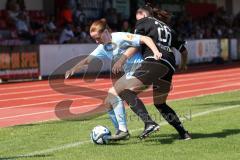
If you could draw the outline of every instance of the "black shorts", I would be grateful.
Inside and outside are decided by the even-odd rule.
[[[154,58],[148,58],[144,60],[139,68],[134,72],[133,76],[140,80],[144,85],[153,85],[154,90],[157,90],[162,92],[163,93],[168,93],[171,89],[171,87],[172,77],[175,71],[175,70],[171,64],[167,61],[163,59],[159,60],[155,60]]]

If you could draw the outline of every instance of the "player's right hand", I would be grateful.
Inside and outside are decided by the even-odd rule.
[[[72,70],[68,70],[65,74],[65,79],[67,79],[73,75],[74,74],[74,70],[70,69]]]
[[[122,71],[123,69],[123,65],[121,61],[117,61],[113,66],[112,69],[112,73],[115,74],[116,74]]]
[[[162,57],[162,53],[161,52],[158,52],[154,53],[154,59],[157,60],[161,59]]]

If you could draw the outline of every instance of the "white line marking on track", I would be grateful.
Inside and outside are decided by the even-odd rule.
[[[197,72],[192,72],[188,73],[181,75],[183,74],[176,74],[176,77],[182,77],[182,78],[194,76],[199,77],[199,76],[212,75],[221,74],[223,72],[225,74],[227,72],[231,73],[237,71],[239,71],[240,69],[239,67],[235,67],[237,68],[231,68],[225,69],[215,70],[209,71],[209,70]]]
[[[190,77],[192,78],[178,79],[177,79],[173,82],[177,83],[175,82],[183,82],[187,81],[194,80],[198,79],[199,81],[203,80],[201,81],[207,81],[208,79],[215,78],[228,78],[228,76],[236,76],[236,78],[239,74],[240,76],[240,73],[237,73],[233,75],[233,73],[229,74],[225,74],[217,75],[212,74],[208,76],[198,76],[194,78]],[[55,91],[51,88],[47,88],[49,89],[42,89],[36,90],[38,89],[27,91],[23,91],[17,92],[5,93],[7,92],[0,94],[1,95],[13,95],[29,93],[33,93],[49,91]],[[92,86],[92,87],[96,86],[105,85],[110,85],[112,84],[110,80],[110,82],[97,83],[89,84],[90,83],[83,84],[86,86],[88,84],[87,88],[88,87]],[[56,89],[63,89],[65,90],[69,88],[67,85],[69,84],[64,84],[67,86],[61,87],[56,87]]]
[[[234,80],[240,80],[240,76],[239,78],[234,77],[234,78],[223,79],[210,81],[199,82],[187,84],[179,85],[174,85],[174,89],[182,87],[187,87],[191,86],[207,84],[211,83],[226,82]],[[10,102],[8,101],[23,100],[28,100],[37,98],[41,98],[59,96],[64,96],[64,94],[58,93],[53,93],[55,94],[50,94],[35,96],[24,97],[14,98],[4,99],[0,100],[0,102],[4,102],[5,101]],[[72,94],[83,93],[83,91],[77,91],[73,92],[68,92],[68,94]],[[100,88],[103,90],[109,89],[107,88]],[[89,91],[84,91],[87,92]]]
[[[223,72],[226,73],[226,71],[232,72],[231,73],[239,70],[239,68],[225,68],[227,69],[217,70],[207,71],[199,72],[187,73],[183,75],[184,74],[177,74],[173,77],[179,77],[183,78],[190,77],[195,77],[193,76],[199,77],[207,75],[220,74]],[[12,87],[4,87],[4,86],[0,88],[0,90],[13,89],[18,89],[25,88],[23,89],[34,87],[40,87],[49,86],[49,84],[47,83],[43,84],[41,83],[39,84],[28,85],[21,84],[20,86]],[[72,79],[73,82],[70,82],[69,85],[72,84],[81,83],[80,79],[78,80]],[[103,81],[107,79],[104,78],[99,78],[95,81]],[[63,84],[61,83],[55,83],[56,85],[59,84]],[[201,68],[205,68],[207,67],[203,67]],[[45,81],[41,81],[39,82],[43,82]],[[38,83],[37,81],[36,83]]]
[[[236,86],[240,85],[240,83],[234,83],[236,84],[222,85],[215,87],[211,87],[200,89],[191,90],[187,91],[182,91],[170,93],[171,96],[185,93],[192,93],[202,91],[206,91],[214,89],[217,89],[225,87],[229,87]],[[58,101],[52,101],[37,103],[22,105],[7,107],[0,108],[0,110],[9,109],[19,108],[23,107],[34,106],[39,105],[50,104],[60,102],[60,100],[56,100]],[[90,99],[87,97],[83,97],[81,98],[69,98],[69,99],[73,100],[77,100]],[[105,97],[102,95],[100,96],[93,96],[90,98],[96,98]]]
[[[201,89],[190,90],[186,91],[174,92],[171,94],[169,95],[176,95],[186,93],[190,93],[194,92],[205,91],[209,90],[222,88],[227,87],[236,86],[240,86],[240,83],[233,83],[235,84],[222,85],[215,87],[209,87]]]
[[[91,141],[87,140],[86,141],[82,141],[66,144],[56,147],[47,149],[45,150],[37,151],[27,154],[25,154],[17,156],[15,157],[29,157],[36,156],[40,155],[53,153],[53,152],[65,150],[71,148],[77,147],[86,144],[91,143]],[[207,115],[216,112],[218,112],[232,109],[239,108],[240,106],[240,105],[231,105],[233,106],[223,107],[216,109],[211,110],[197,113],[192,115],[192,118]],[[142,128],[140,129],[136,129],[132,130],[132,132],[136,132],[140,130],[142,130]],[[169,123],[165,122],[163,122],[159,124],[162,125],[166,125]],[[186,120],[183,118],[181,118],[181,120]]]
[[[28,93],[35,93],[40,92],[51,91],[55,91],[55,90],[49,87],[48,89],[41,89],[39,90],[35,89],[37,90],[25,91],[16,92],[6,93],[0,94],[1,95],[14,95]],[[89,83],[83,84],[85,88],[86,87],[94,87],[98,86],[96,87],[103,85],[109,85],[113,83],[110,82],[106,82],[102,83],[97,83],[87,84]],[[62,89],[66,90],[70,88],[72,88],[72,86],[68,87],[65,83],[66,86],[62,87],[58,87],[54,88],[59,90]],[[79,86],[80,88],[80,85],[76,85],[75,87]]]
[[[28,116],[39,115],[39,114],[52,113],[62,111],[66,111],[70,109],[68,108],[61,109],[55,110],[53,107],[53,110],[50,110],[39,112],[30,113],[26,114],[22,114],[13,116],[5,117],[1,117],[0,120],[2,120],[16,118]],[[71,110],[81,109],[84,108],[95,107],[99,104],[94,104],[92,105],[85,105],[81,106],[71,107]]]
[[[15,116],[10,117],[6,117],[0,118],[0,120],[8,119],[12,118],[16,118],[20,117],[29,116],[40,114],[51,113],[51,111],[47,111],[43,112],[40,113],[40,112],[26,114],[22,115],[22,114]],[[193,96],[195,97],[193,98],[202,97],[208,95],[216,95],[224,93],[232,92],[237,91],[239,91],[239,89],[235,89],[237,90],[226,91],[218,92],[219,93],[207,94],[202,94],[197,96]],[[182,98],[170,100],[168,100],[168,102],[172,102],[176,101],[185,100],[191,98],[192,98],[194,97],[185,97],[187,98]],[[93,107],[97,105],[95,104],[96,105],[91,105],[79,106],[73,108],[70,110],[74,110],[74,108],[78,109],[81,108],[87,108],[93,106]],[[47,122],[51,121],[60,120],[56,118],[52,118],[52,119],[42,121],[34,122],[36,123]],[[153,98],[151,97],[145,97],[141,99],[145,100],[150,100]],[[151,105],[153,103],[151,102],[148,102],[143,104],[147,105]],[[59,111],[63,111],[68,109],[60,109],[62,110],[57,110]]]
[[[38,84],[29,85],[28,82],[26,82],[22,84],[20,83],[19,82],[20,86],[13,87],[9,87],[3,88],[5,87],[0,88],[0,90],[4,90],[9,89],[9,90],[14,89],[22,89],[36,87],[46,87],[44,86],[48,87],[49,85],[49,80],[45,80],[41,81],[34,82],[35,83],[40,83]],[[66,83],[69,85],[74,84],[84,83],[82,82],[85,82],[80,79],[71,79],[70,82]],[[104,81],[107,79],[105,78],[99,78],[94,82],[99,82]],[[56,83],[58,82],[54,83],[54,85],[60,85],[63,83]],[[8,84],[6,85],[10,85],[12,84]],[[29,83],[33,83],[31,82],[29,82]]]

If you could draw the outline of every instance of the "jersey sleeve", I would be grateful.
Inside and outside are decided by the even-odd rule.
[[[104,45],[98,45],[98,47],[89,55],[91,56],[99,58],[108,58],[107,54],[104,49],[103,46]]]
[[[141,25],[136,25],[135,29],[134,34],[137,34],[144,35],[145,33],[144,27]]]
[[[141,35],[137,34],[126,33],[124,32],[122,33],[123,39],[124,40],[128,42],[130,42],[133,47],[138,47],[142,44],[140,44]]]
[[[135,29],[134,33],[136,34],[145,35],[145,30],[147,26],[146,24],[147,20],[147,18],[145,18],[138,20],[136,23]]]

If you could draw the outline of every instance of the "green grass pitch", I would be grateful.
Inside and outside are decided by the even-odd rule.
[[[137,119],[131,111],[127,108],[129,129],[131,133],[131,139],[127,141],[122,141],[102,146],[91,144],[89,136],[91,129],[97,125],[107,125],[113,132],[113,128],[110,121],[106,115],[93,119],[85,121],[72,120],[66,121],[50,121],[50,122],[4,128],[0,129],[0,160],[20,160],[24,159],[29,160],[79,160],[83,159],[88,160],[134,160],[201,160],[240,160],[240,91],[226,93],[193,98],[184,100],[172,101],[169,103],[184,120],[184,125],[192,135],[193,139],[189,141],[183,141],[177,140],[178,136],[175,130],[169,125],[164,123],[164,120],[159,115],[157,111],[152,105],[147,108],[151,114],[161,125],[160,131],[153,134],[145,140],[141,141],[136,137],[142,132],[143,123]]]

